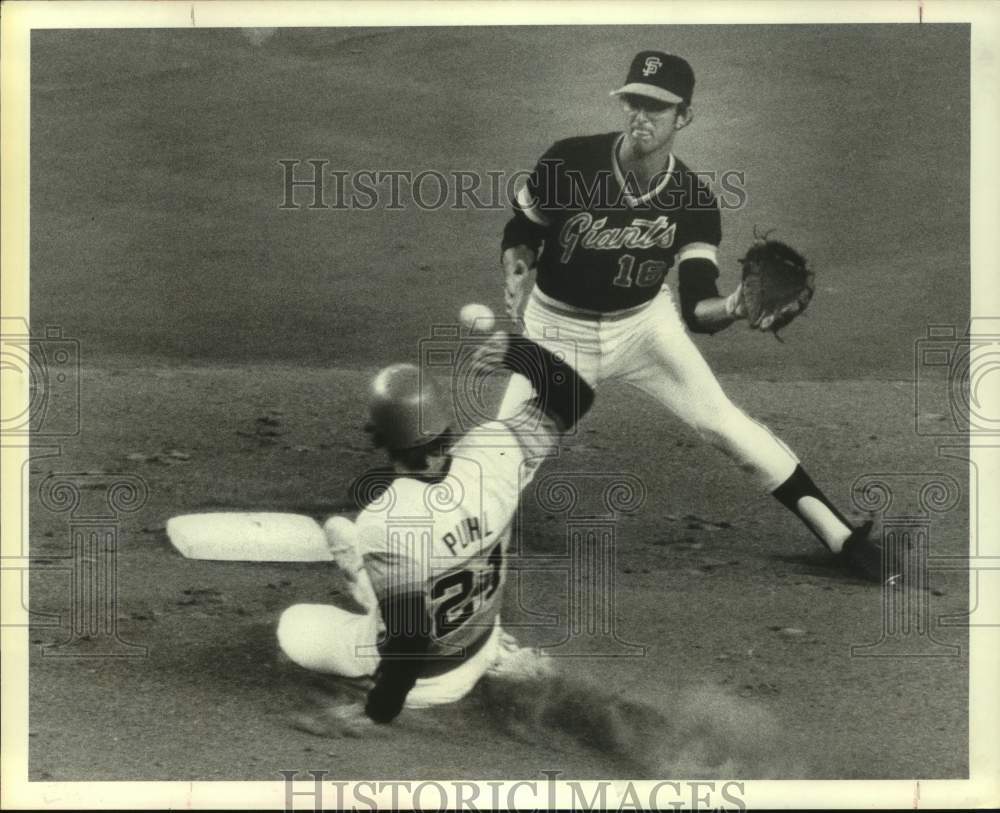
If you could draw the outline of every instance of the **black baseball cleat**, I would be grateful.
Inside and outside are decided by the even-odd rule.
[[[873,521],[869,520],[854,529],[844,544],[839,556],[841,560],[852,573],[866,581],[894,586],[902,586],[902,571],[898,557],[884,557],[883,543],[872,535]]]

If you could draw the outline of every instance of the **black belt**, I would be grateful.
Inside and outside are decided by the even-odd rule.
[[[537,297],[533,300],[535,304],[544,309],[563,316],[588,321],[615,321],[633,316],[646,308],[656,297],[640,304],[622,309],[607,311],[597,311],[566,304],[544,291],[539,286],[538,291],[551,301],[546,301]]]
[[[489,629],[472,643],[459,648],[457,652],[437,655],[427,658],[420,671],[419,677],[424,678],[440,676],[457,668],[480,652],[489,640],[493,632],[494,628],[492,624]]]

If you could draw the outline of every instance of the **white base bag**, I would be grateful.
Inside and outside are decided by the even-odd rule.
[[[259,562],[313,562],[334,561],[323,530],[315,520],[307,516],[287,513],[253,512],[219,512],[182,515],[168,519],[165,532],[173,545],[185,558],[209,560]]]

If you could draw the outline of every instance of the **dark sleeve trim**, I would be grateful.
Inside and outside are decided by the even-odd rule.
[[[514,214],[507,223],[504,229],[501,244],[501,253],[514,246],[525,245],[534,251],[537,255],[545,234],[546,228],[532,222],[520,210],[515,210]]]
[[[719,272],[714,262],[703,258],[693,258],[680,262],[678,272],[678,285],[681,313],[685,323],[691,332],[711,334],[717,331],[700,326],[695,313],[695,308],[702,301],[720,296],[716,282]]]
[[[425,594],[415,592],[389,598],[379,604],[386,627],[386,636],[380,647],[381,661],[375,676],[375,685],[368,694],[365,712],[376,723],[389,723],[399,714],[403,707],[406,697],[418,678],[431,645],[431,622]]]

